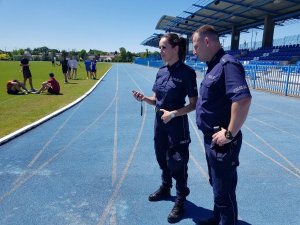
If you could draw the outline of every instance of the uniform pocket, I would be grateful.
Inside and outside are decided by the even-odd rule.
[[[229,143],[223,146],[219,146],[215,144],[212,144],[208,155],[209,161],[212,167],[219,168],[221,168],[225,170],[228,168],[229,169],[232,165],[232,147],[231,143]]]
[[[203,99],[207,99],[213,94],[212,90],[215,83],[215,80],[209,79],[207,78],[203,80],[201,84],[200,90],[200,94],[202,98]]]

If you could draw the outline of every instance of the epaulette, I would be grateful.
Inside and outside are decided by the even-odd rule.
[[[236,60],[238,59],[235,59],[232,55],[226,54],[221,58],[220,62],[222,66],[223,66],[229,62],[236,63],[240,63]]]

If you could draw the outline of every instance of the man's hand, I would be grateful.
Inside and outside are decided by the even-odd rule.
[[[213,138],[212,141],[213,143],[218,145],[221,146],[222,146],[232,141],[228,139],[225,136],[226,129],[222,128],[221,129],[221,130],[213,134],[212,137]]]

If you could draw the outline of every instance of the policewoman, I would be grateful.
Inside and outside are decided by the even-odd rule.
[[[236,225],[238,220],[238,211],[236,198],[237,174],[237,168],[239,164],[239,154],[242,142],[242,134],[240,130],[247,116],[251,101],[251,95],[245,79],[245,72],[242,65],[233,56],[226,54],[221,46],[218,33],[212,26],[204,25],[194,32],[193,37],[194,54],[196,54],[200,61],[206,62],[208,67],[206,74],[201,83],[196,110],[196,119],[198,128],[204,133],[204,144],[210,181],[213,188],[214,200],[214,217],[198,224],[225,225]]]
[[[189,144],[191,141],[187,114],[195,109],[198,96],[196,77],[195,71],[184,63],[186,52],[186,40],[173,33],[168,33],[160,38],[159,46],[161,57],[165,61],[166,65],[160,68],[157,74],[155,82],[152,89],[154,93],[153,96],[148,97],[139,92],[134,91],[133,95],[138,100],[143,101],[151,105],[155,105],[156,113],[154,129],[154,144],[156,157],[159,165],[162,172],[161,176],[162,182],[158,190],[149,195],[149,201],[158,201],[166,199],[170,197],[170,190],[172,187],[172,178],[176,179],[176,199],[175,204],[168,217],[168,223],[175,223],[182,219],[184,208],[184,203],[190,191],[187,185],[188,174]],[[188,103],[185,102],[188,95]]]

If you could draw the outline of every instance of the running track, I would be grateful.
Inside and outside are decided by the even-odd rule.
[[[144,114],[140,117],[140,104],[131,97],[131,89],[137,89],[150,96],[157,69],[131,64],[115,64],[90,94],[73,106],[45,122],[5,143],[0,146],[0,225],[7,225],[136,225],[158,225],[167,224],[167,216],[173,206],[175,196],[169,200],[152,203],[147,200],[149,194],[160,186],[160,171],[155,159],[153,147],[153,131],[154,109],[148,105],[144,105]],[[299,99],[290,98],[252,90],[253,100],[248,118],[243,128],[244,140],[240,156],[239,179],[237,194],[239,206],[239,217],[242,225],[300,225],[300,156],[299,152],[300,138],[300,105]],[[212,212],[212,190],[207,181],[208,177],[201,134],[195,126],[195,112],[189,114],[192,142],[190,146],[189,183],[191,193],[188,197],[187,208],[184,219],[177,224],[193,224],[200,219],[209,217]]]

